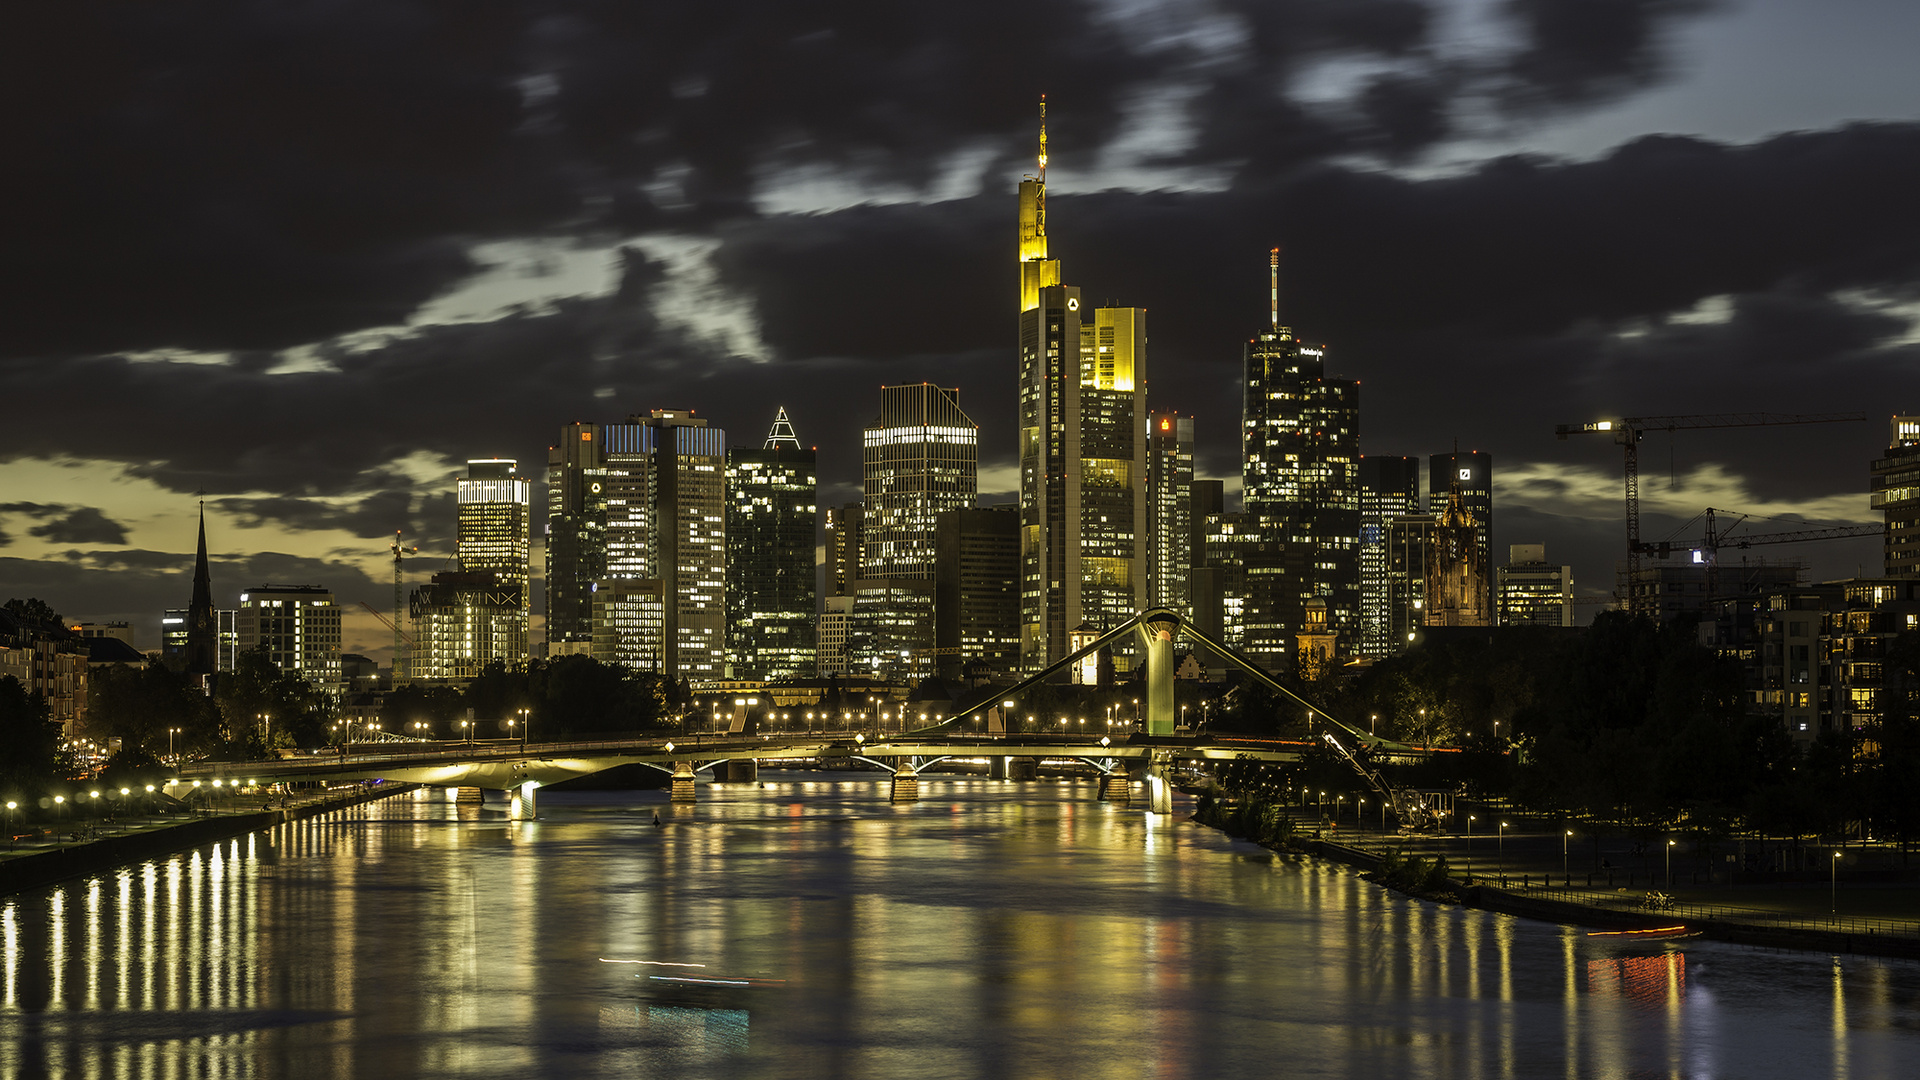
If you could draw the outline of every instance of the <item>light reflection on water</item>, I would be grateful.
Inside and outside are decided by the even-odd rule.
[[[1184,822],[1157,821],[1093,801],[1092,785],[923,778],[923,802],[893,807],[881,781],[763,772],[767,784],[705,787],[698,808],[668,807],[659,793],[542,794],[540,821],[521,823],[423,791],[0,902],[0,1077],[474,1076],[1193,1077],[1260,1075],[1527,1077],[1890,1076],[1920,1051],[1920,965],[1719,945],[1588,940],[1579,930],[1411,901],[1368,885],[1344,868],[1273,855]],[[600,963],[602,958],[707,965],[697,970]],[[709,985],[649,979],[647,972],[712,978]]]

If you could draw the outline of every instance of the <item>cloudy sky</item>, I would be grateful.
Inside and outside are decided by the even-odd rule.
[[[220,606],[264,581],[327,584],[346,603],[391,607],[385,540],[397,528],[423,547],[416,581],[451,553],[453,480],[469,456],[512,455],[537,473],[561,423],[686,406],[756,446],[780,404],[820,455],[826,504],[857,493],[858,435],[886,382],[951,383],[982,428],[982,492],[1013,494],[1015,184],[1031,166],[1037,97],[1050,99],[1053,252],[1088,296],[1149,308],[1151,403],[1198,416],[1202,475],[1236,479],[1239,345],[1265,318],[1265,251],[1283,245],[1286,318],[1362,383],[1362,448],[1373,455],[1483,449],[1496,461],[1496,545],[1542,541],[1588,591],[1607,591],[1622,542],[1618,448],[1594,438],[1555,441],[1555,423],[1613,416],[1749,411],[1866,411],[1870,423],[1651,435],[1642,448],[1647,535],[1668,536],[1706,506],[1819,524],[1869,521],[1866,471],[1893,412],[1920,409],[1920,82],[1911,77],[1920,6],[1904,0],[973,0],[959,4],[794,0],[462,2],[83,3],[21,7],[0,39],[0,238],[0,597],[38,595],[72,618],[132,620],[142,645],[157,645],[158,611],[188,600],[196,495],[204,491]],[[1815,578],[1879,571],[1877,539],[1753,550],[1806,561]],[[362,614],[347,620],[347,647],[384,656],[385,631]]]

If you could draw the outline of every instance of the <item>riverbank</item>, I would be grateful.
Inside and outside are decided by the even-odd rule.
[[[1328,859],[1356,867],[1384,887],[1436,903],[1453,903],[1549,922],[1606,929],[1648,929],[1681,925],[1710,939],[1775,948],[1920,959],[1920,924],[1891,920],[1826,917],[1805,914],[1798,903],[1766,904],[1777,891],[1765,887],[1749,888],[1740,907],[1667,901],[1656,910],[1646,907],[1647,891],[1585,889],[1505,882],[1504,887],[1454,876],[1407,875],[1380,853],[1303,834],[1284,819],[1252,821],[1223,806],[1210,821],[1197,812],[1197,822],[1275,850]],[[1788,885],[1777,895],[1797,902]]]
[[[166,855],[223,840],[414,790],[419,785],[383,783],[375,786],[334,789],[317,798],[307,798],[282,808],[228,812],[185,818],[150,818],[123,826],[123,831],[90,839],[24,850],[10,850],[0,865],[0,895],[8,895]]]

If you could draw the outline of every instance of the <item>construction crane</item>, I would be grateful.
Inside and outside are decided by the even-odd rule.
[[[364,601],[360,601],[360,606],[364,608],[385,626],[396,634],[396,641],[403,641],[411,646],[412,642],[411,635],[405,634],[392,620]]]
[[[393,569],[393,621],[389,623],[394,632],[392,685],[396,688],[405,684],[409,676],[409,649],[412,639],[402,631],[405,616],[402,561],[407,556],[417,554],[419,550],[417,545],[410,548],[402,545],[400,529],[396,531],[390,545]]]
[[[1695,562],[1716,563],[1718,550],[1724,547],[1745,548],[1770,544],[1793,543],[1880,535],[1884,533],[1884,523],[1850,526],[1832,526],[1729,537],[1731,533],[1750,518],[1747,514],[1738,514],[1730,525],[1717,528],[1718,516],[1736,513],[1707,507],[1702,516],[1704,520],[1703,540],[1697,547],[1688,542],[1668,540],[1646,544],[1646,550],[1661,558],[1667,558],[1676,548],[1695,551]]]
[[[1571,434],[1610,434],[1623,449],[1627,544],[1627,570],[1623,597],[1630,612],[1645,611],[1646,601],[1634,593],[1633,585],[1638,576],[1641,555],[1652,549],[1640,539],[1637,445],[1646,431],[1767,426],[1866,421],[1865,413],[1786,414],[1780,413],[1733,413],[1636,417],[1577,424],[1561,424],[1556,427],[1556,436],[1563,441]]]

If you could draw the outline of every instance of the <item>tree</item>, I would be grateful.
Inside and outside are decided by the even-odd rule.
[[[290,746],[314,749],[326,744],[332,705],[330,698],[296,673],[283,671],[263,646],[239,653],[234,670],[220,674],[213,694],[221,715],[220,754],[244,760],[266,756],[272,748]]]
[[[4,607],[24,623],[38,627],[64,626],[64,621],[59,613],[46,603],[38,598],[28,598],[24,600],[16,598],[7,601]]]
[[[141,668],[112,665],[90,674],[87,726],[97,739],[120,738],[123,751],[139,751],[157,757],[169,751],[190,752],[209,750],[220,742],[221,717],[215,704],[186,677],[157,663]],[[168,732],[179,729],[170,740]]]
[[[13,676],[0,677],[0,791],[10,795],[38,791],[63,773],[59,750],[59,726],[52,721],[48,704],[40,694],[30,692]]]

